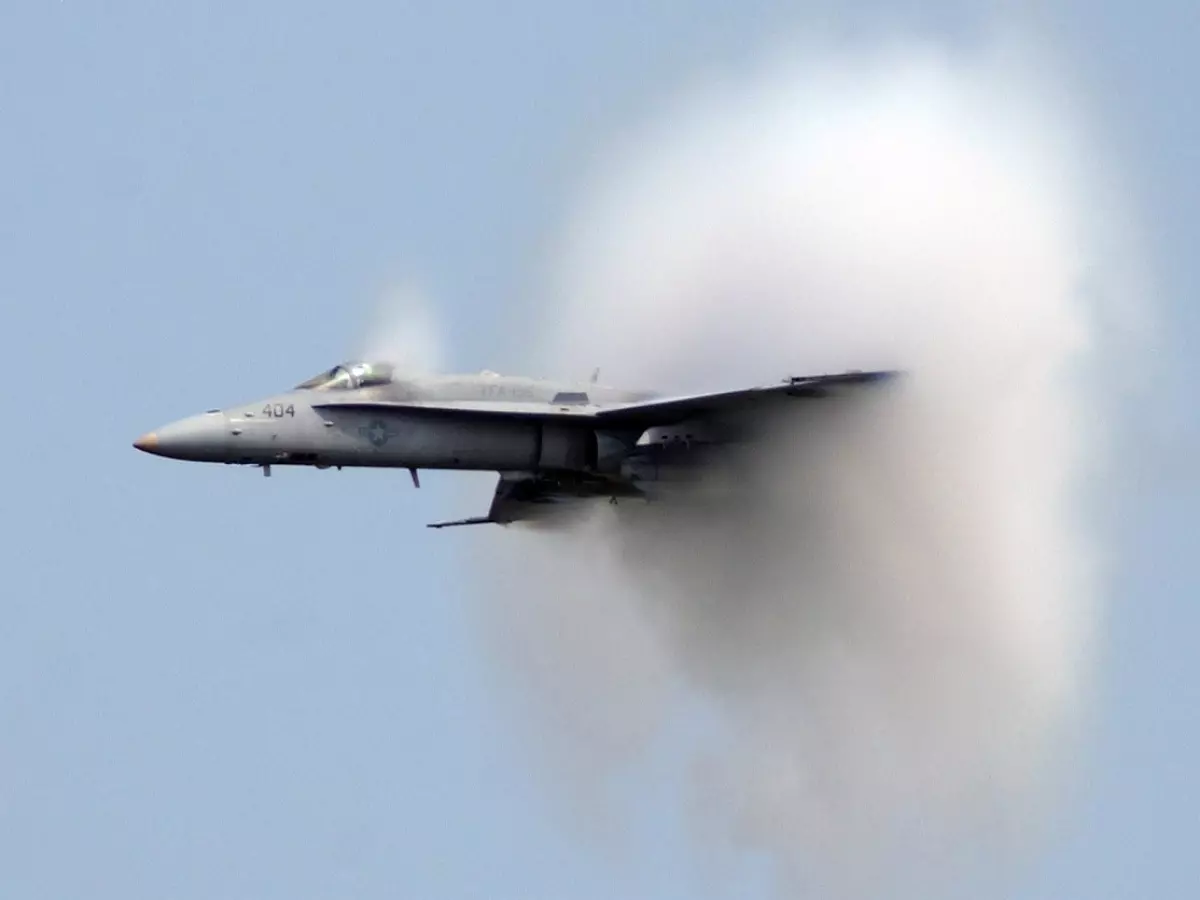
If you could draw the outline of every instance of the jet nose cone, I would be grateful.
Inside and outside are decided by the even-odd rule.
[[[225,417],[217,413],[207,413],[173,422],[139,438],[134,444],[137,449],[157,455],[182,460],[205,461],[224,461],[226,454],[226,435]]]

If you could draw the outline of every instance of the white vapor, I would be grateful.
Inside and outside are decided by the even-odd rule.
[[[480,539],[486,574],[476,586],[491,646],[528,693],[570,792],[610,807],[614,785],[644,783],[656,764],[688,775],[678,810],[710,860],[720,848],[766,853],[785,892],[816,884],[837,895],[879,896],[954,890],[952,870],[1020,848],[1041,828],[1059,763],[1085,708],[1098,593],[1097,542],[1086,526],[1081,487],[1102,462],[1104,411],[1093,374],[1113,354],[1105,326],[1120,300],[1100,288],[1126,276],[1095,224],[1108,213],[1090,193],[1088,146],[1023,65],[954,59],[929,48],[898,48],[848,59],[819,53],[699,92],[616,149],[564,235],[540,363],[568,374],[601,365],[607,383],[675,390],[732,388],[794,375],[883,367],[907,371],[899,386],[845,402],[796,402],[797,413],[739,475],[737,501],[704,503],[702,515],[666,504],[603,509],[567,535],[509,529]]]
[[[362,359],[392,363],[402,373],[426,373],[439,370],[442,363],[442,342],[432,305],[424,293],[411,285],[390,287],[381,297],[362,345]]]

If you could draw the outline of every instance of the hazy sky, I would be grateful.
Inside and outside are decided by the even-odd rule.
[[[814,23],[850,43],[898,31],[968,50],[993,32],[992,4],[544,3],[333,4],[261,2],[218,12],[213,4],[8,2],[0,11],[0,342],[10,374],[4,381],[3,624],[0,628],[0,896],[25,898],[512,897],[692,897],[697,889],[663,809],[648,790],[633,864],[618,867],[562,829],[512,720],[520,712],[492,686],[457,571],[468,535],[424,530],[423,523],[461,510],[460,477],[430,475],[417,493],[405,473],[280,471],[268,482],[252,470],[170,463],[135,453],[129,441],[166,420],[275,391],[354,353],[380,293],[399,280],[415,279],[435,299],[451,366],[520,370],[525,340],[521,323],[544,273],[546,248],[599,149],[699,75],[739,70],[778,36]],[[1130,418],[1129,472],[1108,499],[1121,511],[1096,725],[1059,838],[1020,884],[1020,898],[1191,897],[1199,880],[1200,663],[1196,653],[1195,477],[1186,464],[1200,425],[1191,391],[1200,367],[1185,351],[1199,335],[1200,119],[1195,113],[1197,13],[1183,4],[1032,4],[1018,22],[1061,54],[1103,126],[1098,136],[1120,162],[1150,255],[1163,322],[1157,388]],[[491,479],[468,480],[485,503]]]

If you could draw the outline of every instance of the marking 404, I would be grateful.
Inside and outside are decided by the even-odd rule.
[[[290,404],[285,406],[279,402],[274,404],[266,404],[263,408],[262,413],[264,417],[279,418],[286,416],[291,417],[295,415],[294,405]]]

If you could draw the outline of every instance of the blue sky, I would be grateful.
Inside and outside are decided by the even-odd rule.
[[[412,275],[436,298],[452,366],[520,369],[522,328],[546,245],[595,149],[698,72],[738,67],[783,29],[814,21],[852,40],[892,28],[969,46],[989,32],[987,5],[766,3],[518,4],[253,3],[235,11],[199,4],[9,2],[0,10],[0,346],[4,354],[4,581],[0,635],[0,897],[692,897],[691,871],[651,793],[644,804],[633,862],[616,868],[562,828],[483,663],[459,578],[461,540],[422,528],[460,498],[453,477],[431,475],[416,493],[403,472],[282,472],[267,482],[253,472],[151,460],[129,448],[136,434],[184,414],[268,393],[353,353],[381,290]],[[1188,897],[1200,881],[1200,783],[1194,768],[1200,736],[1200,665],[1196,656],[1195,482],[1181,453],[1200,427],[1188,387],[1200,372],[1185,350],[1200,334],[1200,268],[1193,253],[1200,230],[1200,121],[1194,109],[1196,13],[1180,4],[1073,3],[1038,5],[1025,19],[1060,50],[1089,89],[1140,209],[1166,328],[1156,348],[1167,382],[1130,416],[1129,477],[1116,485],[1122,515],[1107,623],[1099,718],[1060,837],[1013,892],[1018,897]],[[1178,463],[1152,478],[1146,452]]]

